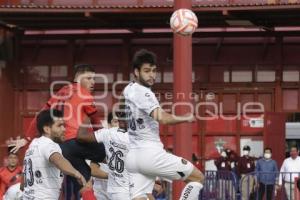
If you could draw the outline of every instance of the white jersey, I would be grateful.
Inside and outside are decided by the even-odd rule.
[[[24,175],[24,191],[23,196],[24,200],[30,199],[31,200],[47,200],[56,200],[59,198],[61,186],[63,179],[63,175],[60,170],[56,168],[54,164],[50,163],[49,159],[52,154],[56,152],[62,153],[61,149],[58,144],[51,140],[52,139],[42,136],[33,140],[25,154],[23,171]]]
[[[130,149],[149,147],[153,148],[156,146],[163,147],[159,135],[159,123],[150,116],[153,110],[160,107],[159,103],[154,93],[148,88],[137,83],[133,82],[125,87],[123,94],[125,98],[125,102],[128,122],[128,129],[130,144]]]
[[[3,200],[21,200],[22,198],[22,191],[20,189],[20,183],[16,183],[18,184],[15,184],[9,187],[5,194],[4,193]]]
[[[96,199],[106,200],[110,200],[109,199],[107,192],[107,179],[93,178],[94,183],[93,184],[93,188]],[[100,163],[100,169],[105,172],[108,173],[109,173],[109,170],[107,164],[103,163]]]
[[[129,191],[129,176],[128,172],[125,167],[124,161],[126,156],[128,152],[128,143],[129,145],[128,133],[124,130],[117,127],[112,128],[106,128],[100,129],[94,133],[96,139],[98,143],[103,142],[105,146],[105,150],[106,152],[109,172],[108,174],[108,178],[107,193],[113,193],[120,192],[120,193]]]

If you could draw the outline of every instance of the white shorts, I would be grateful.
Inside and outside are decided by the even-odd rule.
[[[94,191],[94,192],[96,199],[107,200],[109,200],[108,194],[104,193],[105,192],[100,192]]]
[[[194,166],[188,161],[182,158],[166,152],[163,148],[146,148],[144,149],[131,149],[127,155],[125,164],[127,169],[130,173],[130,192],[131,198],[142,197],[152,192],[156,177],[159,177],[171,180],[184,180],[192,173]]]
[[[130,195],[129,191],[128,193],[122,192],[118,192],[120,193],[108,193],[109,197],[110,200],[130,200]],[[100,200],[102,200],[101,198]]]
[[[104,200],[109,200],[109,196],[108,196],[107,192],[96,190],[94,188],[94,194],[97,200],[99,199]]]

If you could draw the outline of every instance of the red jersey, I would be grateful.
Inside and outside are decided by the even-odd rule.
[[[90,92],[76,83],[69,85],[65,86],[59,90],[56,94],[51,97],[46,104],[43,109],[54,108],[63,111],[64,115],[65,125],[66,129],[65,136],[65,140],[68,140],[76,138],[78,129],[84,118],[93,114],[97,112],[96,107],[94,103],[94,99]],[[36,124],[36,119],[34,119],[25,135],[26,137],[32,139],[37,135]]]
[[[13,185],[17,183],[21,182],[22,168],[21,166],[17,166],[14,170],[11,171],[8,167],[2,167],[0,170],[0,198],[1,200],[3,196],[8,188]]]

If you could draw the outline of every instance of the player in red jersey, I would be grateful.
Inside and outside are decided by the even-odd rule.
[[[79,126],[84,118],[88,116],[91,120],[92,124],[101,124],[96,115],[97,111],[92,94],[95,83],[95,71],[91,65],[78,65],[75,69],[74,83],[67,85],[62,88],[55,94],[51,95],[51,97],[43,108],[44,109],[54,108],[62,111],[64,115],[65,125],[66,129],[65,136],[65,141],[60,145],[65,158],[69,160],[74,167],[85,177],[87,181],[91,181],[91,167],[84,161],[87,159],[97,163],[102,162],[106,156],[104,146],[102,143],[98,144],[99,143],[86,144],[78,142],[76,138]],[[10,145],[14,147],[13,151],[16,151],[30,142],[37,135],[36,124],[36,119],[34,119],[31,124],[23,139],[12,141]],[[74,185],[74,190],[78,191],[81,187],[75,179],[71,177],[69,177]],[[85,190],[83,197],[87,194],[87,196],[93,196],[92,190]]]

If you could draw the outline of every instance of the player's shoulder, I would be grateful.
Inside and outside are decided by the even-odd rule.
[[[50,147],[56,146],[54,147],[58,147],[60,146],[51,139],[47,137],[43,136],[42,135],[39,139],[38,137],[36,142],[39,146],[44,147],[48,147],[52,146]]]
[[[130,87],[128,84],[129,88],[126,91],[126,92],[135,97],[140,99],[141,98],[146,97],[146,98],[150,97],[155,96],[153,92],[152,93],[151,89],[144,86],[135,82],[133,82]]]
[[[128,133],[125,129],[119,128],[118,127],[117,132],[116,134],[119,139],[120,140],[125,143],[128,143],[129,142],[129,138]]]
[[[66,85],[61,88],[56,92],[54,97],[52,98],[59,99],[65,99],[69,98],[72,94],[72,86],[73,85],[70,84]]]
[[[134,82],[129,82],[131,83],[128,83],[125,87],[123,91],[123,94],[126,94],[131,91],[134,86]]]
[[[108,128],[106,133],[108,137],[115,137],[118,133],[118,129],[120,128],[116,127],[110,127],[112,128]]]
[[[96,134],[102,134],[106,135],[107,134],[111,131],[110,128],[104,128],[106,127],[99,129],[94,132]]]

